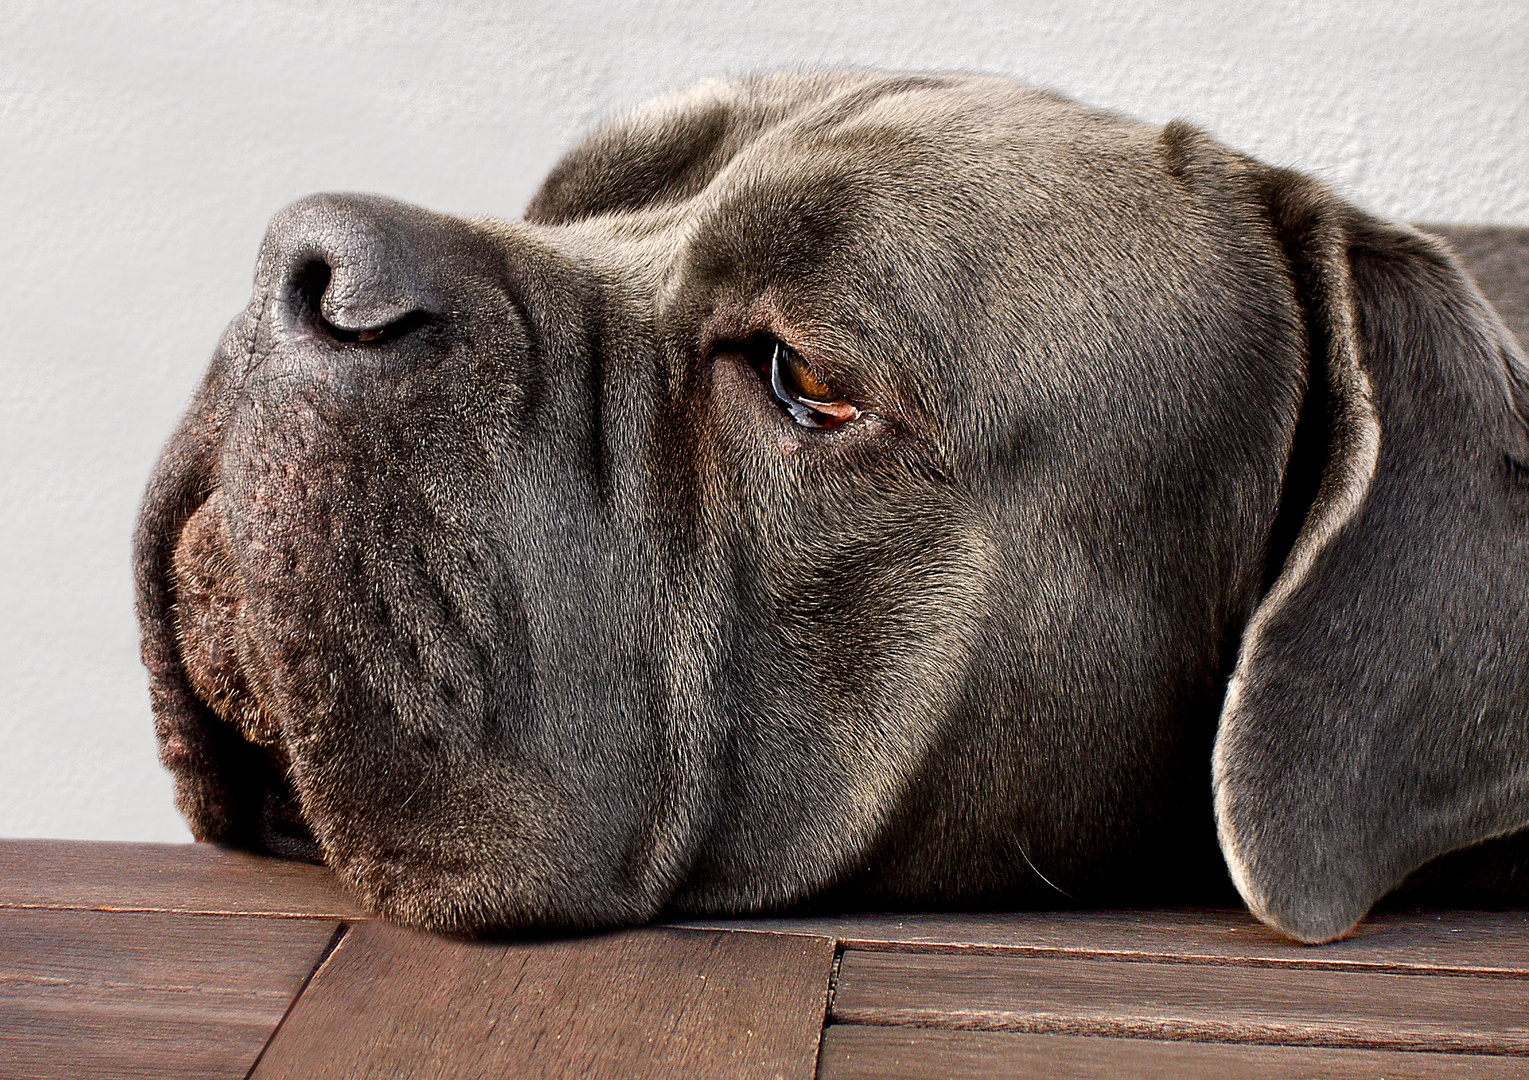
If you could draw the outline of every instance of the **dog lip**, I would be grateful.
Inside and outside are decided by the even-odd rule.
[[[182,527],[172,559],[174,603],[172,609],[176,642],[185,674],[194,695],[253,744],[266,748],[278,745],[283,728],[278,717],[259,700],[249,679],[244,632],[248,604],[227,536],[221,489],[214,490]]]

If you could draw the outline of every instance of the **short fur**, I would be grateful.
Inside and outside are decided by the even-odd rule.
[[[1529,827],[1524,524],[1529,506],[1525,357],[1442,244],[1352,208],[1312,181],[1253,162],[1180,123],[1159,130],[995,78],[853,73],[710,82],[609,125],[559,163],[518,224],[458,220],[369,195],[314,196],[278,214],[263,246],[251,306],[233,323],[148,488],[136,543],[139,610],[163,757],[197,838],[325,860],[378,911],[443,931],[630,923],[672,913],[750,912],[799,904],[941,907],[1214,899],[1233,881],[1257,916],[1302,941],[1335,938],[1430,859]],[[861,416],[833,432],[801,428],[778,406],[751,359],[766,334],[792,345]],[[1499,846],[1480,869],[1513,900],[1524,877]]]

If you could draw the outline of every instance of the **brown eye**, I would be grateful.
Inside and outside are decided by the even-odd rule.
[[[782,375],[782,381],[800,397],[819,403],[831,401],[833,396],[830,387],[804,362],[800,355],[779,343],[775,343],[776,365]]]
[[[859,415],[858,410],[847,402],[835,399],[833,391],[806,363],[798,354],[780,342],[775,341],[769,357],[767,375],[772,391],[779,402],[800,426],[820,429],[835,428]]]

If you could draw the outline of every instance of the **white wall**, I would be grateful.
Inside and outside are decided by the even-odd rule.
[[[148,471],[226,321],[243,306],[263,224],[286,201],[318,189],[379,191],[447,211],[517,216],[541,175],[579,134],[616,110],[703,76],[789,66],[859,65],[1005,72],[1155,121],[1184,115],[1264,159],[1313,171],[1377,212],[1413,220],[1529,224],[1529,3],[1442,2],[1093,0],[1090,4],[823,0],[794,9],[747,0],[588,0],[565,4],[289,0],[0,3],[0,835],[184,839],[154,748],[144,675],[137,662],[129,567],[130,528]]]

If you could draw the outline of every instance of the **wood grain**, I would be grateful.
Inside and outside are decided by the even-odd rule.
[[[831,1016],[836,1022],[1017,1030],[1047,1033],[1470,1052],[1529,1054],[1529,982],[1521,979],[1155,963],[1050,957],[850,952],[843,955]]]
[[[692,921],[676,925],[769,933],[798,933],[831,938],[848,949],[876,951],[881,950],[1108,957],[1210,964],[1246,963],[1264,966],[1432,973],[1467,973],[1529,976],[1529,912],[1437,911],[1377,916],[1363,922],[1349,939],[1320,946],[1304,946],[1277,935],[1243,910],[1119,910],[970,914],[864,915],[820,918]]]
[[[1451,226],[1423,225],[1419,227],[1448,241],[1507,325],[1525,346],[1529,348],[1529,228],[1490,226]]]
[[[74,1078],[195,1078],[244,1077],[340,927],[333,920],[258,918],[0,909],[0,1075],[10,1080]]]
[[[579,939],[510,943],[469,943],[443,940],[374,921],[354,927],[322,967],[259,1063],[254,1077],[332,1078],[373,1076],[678,1078],[688,1076],[807,1080],[814,1072],[834,950],[826,939],[647,929]]]
[[[930,1029],[833,1025],[824,1034],[819,1080],[991,1080],[1015,1077],[1064,1080],[1296,1080],[1505,1080],[1529,1076],[1529,1061],[1513,1057],[1242,1045]]]
[[[0,908],[43,908],[118,911],[160,911],[190,913],[296,915],[357,919],[371,917],[343,890],[329,870],[315,865],[260,857],[203,844],[162,844],[0,839]]]

